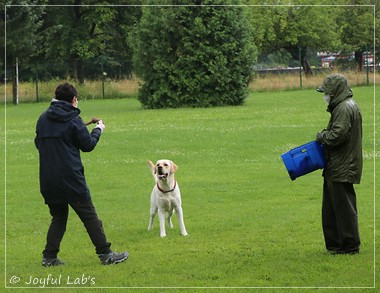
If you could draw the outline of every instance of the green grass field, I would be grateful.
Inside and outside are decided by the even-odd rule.
[[[238,287],[271,288],[269,292],[291,287],[310,288],[338,288],[327,292],[341,292],[344,288],[355,287],[354,292],[364,292],[364,288],[373,288],[375,274],[374,243],[375,209],[374,162],[379,156],[379,151],[374,152],[374,87],[356,87],[354,93],[363,113],[363,130],[364,166],[362,183],[356,186],[362,247],[359,256],[332,256],[325,252],[321,224],[321,206],[322,184],[321,170],[291,181],[280,156],[289,149],[313,140],[316,133],[327,125],[329,117],[322,96],[313,90],[255,93],[251,94],[244,106],[203,109],[142,110],[137,99],[78,101],[85,122],[95,116],[103,118],[106,128],[97,147],[93,152],[82,154],[87,181],[95,205],[113,249],[117,251],[128,250],[131,256],[125,263],[112,266],[101,266],[86,232],[78,217],[71,209],[67,230],[61,246],[60,256],[66,263],[64,267],[46,268],[41,267],[41,256],[50,219],[48,211],[39,192],[38,169],[38,153],[34,146],[35,124],[40,114],[48,107],[49,103],[10,105],[6,107],[6,127],[1,127],[6,139],[6,184],[5,207],[0,213],[4,220],[5,240],[1,247],[5,255],[5,277],[0,287],[21,288],[42,287],[41,280],[51,280],[44,287],[54,287],[51,292],[60,292],[73,287],[90,287],[92,292],[108,292],[108,288],[150,288],[153,292],[172,287],[185,288],[190,292],[201,291],[205,288]],[[174,216],[174,230],[168,230],[166,238],[160,239],[157,217],[153,231],[147,231],[150,193],[154,183],[146,162],[147,158],[153,161],[164,158],[172,159],[179,167],[176,177],[181,189],[185,222],[189,237],[180,236],[177,220]]]

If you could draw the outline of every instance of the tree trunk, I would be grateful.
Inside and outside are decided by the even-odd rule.
[[[73,59],[71,63],[72,63],[71,76],[74,80],[77,80],[80,84],[84,84],[84,63],[82,60],[74,59]]]
[[[302,47],[300,50],[298,46],[293,46],[285,48],[291,55],[293,59],[300,61],[301,58],[301,65],[306,76],[309,76],[313,74],[310,64],[307,59],[306,57],[307,47]]]
[[[301,59],[302,67],[304,72],[306,76],[310,76],[313,75],[313,71],[312,70],[309,62],[306,57],[307,56],[302,56]]]
[[[362,71],[363,59],[363,51],[355,51],[355,58],[356,68],[357,72],[361,72]]]
[[[75,77],[78,81],[80,84],[84,84],[84,64],[83,60],[80,59],[78,59],[82,57],[74,56],[75,59],[74,64],[75,68],[74,69],[75,73]],[[74,2],[74,6],[73,6],[75,17],[75,21],[74,25],[76,26],[79,22],[80,23],[82,15],[82,11],[81,0],[75,0]]]
[[[76,64],[77,68],[77,75],[78,81],[80,84],[84,84],[84,62],[81,60],[77,60]]]
[[[12,87],[13,89],[13,104],[18,105],[19,101],[19,90],[18,92],[19,86],[18,69],[18,59],[17,57],[14,66],[14,71]]]

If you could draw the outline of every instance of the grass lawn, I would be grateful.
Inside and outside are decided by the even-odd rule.
[[[329,292],[357,286],[356,292],[364,292],[364,287],[373,288],[375,271],[374,232],[374,162],[380,151],[374,152],[374,87],[356,87],[354,92],[363,114],[363,130],[364,166],[362,183],[356,186],[362,247],[359,256],[331,256],[325,251],[321,223],[321,207],[322,183],[321,170],[291,181],[280,156],[289,149],[313,140],[317,132],[327,126],[329,118],[322,96],[313,90],[252,93],[243,106],[203,109],[191,109],[143,110],[136,99],[127,99],[79,101],[83,121],[90,120],[92,116],[103,118],[106,128],[96,149],[82,155],[87,180],[94,203],[113,249],[117,251],[129,250],[130,257],[125,263],[113,266],[101,266],[86,232],[79,219],[72,210],[59,256],[67,263],[64,267],[46,268],[41,267],[41,254],[50,220],[50,216],[39,192],[38,169],[38,153],[34,146],[35,124],[40,114],[48,107],[49,103],[10,105],[6,106],[6,185],[5,208],[0,213],[7,233],[1,249],[6,261],[0,260],[5,269],[5,276],[0,285],[12,288],[53,287],[52,292],[61,292],[68,287],[90,287],[92,292],[107,292],[109,287],[144,288],[159,291],[169,287],[187,287],[187,291],[200,291],[205,287],[242,287],[271,288],[270,292],[290,287],[313,288],[338,288]],[[149,198],[154,182],[146,163],[147,158],[153,161],[164,158],[173,160],[179,167],[176,177],[181,188],[185,223],[189,236],[181,237],[176,217],[173,230],[168,229],[166,238],[160,239],[157,217],[153,231],[147,231],[149,216]]]

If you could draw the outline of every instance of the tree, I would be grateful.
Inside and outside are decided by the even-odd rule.
[[[1,20],[0,30],[2,36],[6,36],[5,42],[0,45],[2,52],[6,51],[6,60],[7,68],[5,68],[7,72],[11,72],[17,57],[20,64],[28,64],[38,46],[40,39],[37,33],[42,24],[41,17],[44,11],[46,1],[42,0],[26,1],[9,0],[5,1],[5,5],[0,8]],[[0,59],[3,67],[5,66],[3,59]],[[6,26],[6,32],[3,30]]]
[[[102,30],[108,34],[109,36],[106,42],[105,47],[104,55],[106,58],[105,62],[108,66],[108,70],[111,75],[121,77],[120,71],[128,77],[131,77],[133,72],[132,59],[133,52],[132,45],[133,40],[129,40],[128,36],[134,29],[141,17],[142,12],[141,7],[135,6],[123,6],[116,9],[115,16],[113,22],[102,22]],[[123,1],[129,5],[140,5],[142,1],[138,0]]]
[[[246,97],[252,69],[256,54],[246,10],[241,7],[235,7],[217,6],[217,4],[226,4],[226,1],[197,0],[187,1],[187,6],[173,6],[179,1],[167,0],[162,3],[169,6],[144,7],[142,17],[136,33],[132,36],[135,40],[134,53],[134,68],[144,82],[139,90],[139,99],[145,108],[179,107],[184,106],[201,107],[229,105],[239,105],[243,103]]]
[[[49,0],[49,4],[46,8],[46,12],[43,18],[43,26],[39,32],[43,37],[43,41],[38,52],[38,59],[44,60],[44,63],[62,64],[61,72],[66,70],[68,75],[82,83],[84,82],[86,66],[89,68],[94,68],[98,75],[102,74],[102,68],[107,64],[112,74],[116,77],[118,71],[123,71],[130,75],[132,71],[132,63],[131,46],[128,42],[127,36],[129,31],[135,24],[138,20],[141,14],[141,7],[119,6],[126,4],[131,4],[136,5],[142,2],[139,0],[129,0],[119,1],[117,6],[104,2],[98,5],[91,0]]]
[[[345,1],[347,5],[342,9],[338,19],[338,23],[340,27],[340,34],[343,45],[343,49],[347,51],[355,51],[355,62],[357,71],[361,71],[363,67],[363,53],[368,50],[371,50],[374,43],[374,21],[375,13],[374,6],[368,6],[368,1],[362,0],[352,0],[348,1]]]
[[[307,57],[307,53],[310,48],[317,48],[320,50],[333,50],[339,48],[340,40],[336,23],[335,22],[337,11],[342,10],[339,7],[304,4],[305,0],[293,1],[293,5],[276,5],[276,1],[268,1],[274,5],[258,6],[253,7],[254,13],[253,25],[257,28],[256,42],[259,45],[260,51],[268,53],[275,52],[283,48],[287,50],[294,59],[301,60],[302,66],[306,75],[313,74]],[[258,4],[256,0],[251,0],[251,4]],[[321,5],[325,1],[321,1]]]
[[[81,83],[84,83],[84,66],[86,61],[102,55],[105,49],[105,44],[110,37],[102,29],[103,23],[113,23],[115,15],[115,9],[99,6],[90,6],[88,2],[80,0],[64,1],[66,2],[50,0],[49,5],[46,10],[46,16],[44,20],[44,26],[41,32],[44,36],[44,43],[41,47],[41,55],[46,57],[50,61],[57,62],[60,60],[67,60],[70,65],[70,75]],[[60,6],[61,3],[70,6]]]

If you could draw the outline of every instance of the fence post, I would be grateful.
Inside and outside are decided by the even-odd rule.
[[[300,67],[299,71],[300,81],[300,87],[302,90],[302,60],[301,53],[301,49],[299,46],[298,50],[299,48],[299,55]]]
[[[369,51],[368,53],[368,48],[366,44],[366,57],[365,61],[366,67],[366,75],[367,87],[369,84],[369,64],[368,55]],[[374,64],[375,66],[375,61]]]
[[[37,64],[35,68],[36,80],[36,99],[37,103],[39,102],[39,98],[38,87],[38,71]]]
[[[13,89],[13,104],[17,105],[19,102],[19,94],[18,89],[19,85],[18,74],[18,59],[16,56],[16,61],[14,67],[14,72],[13,85],[12,83]]]
[[[104,83],[106,75],[106,72],[104,72],[103,59],[101,62],[101,69],[102,73],[101,77],[102,81],[102,97],[104,100],[105,94],[105,90]]]
[[[102,77],[102,98],[104,99],[105,94],[104,83],[105,76],[103,72]]]

